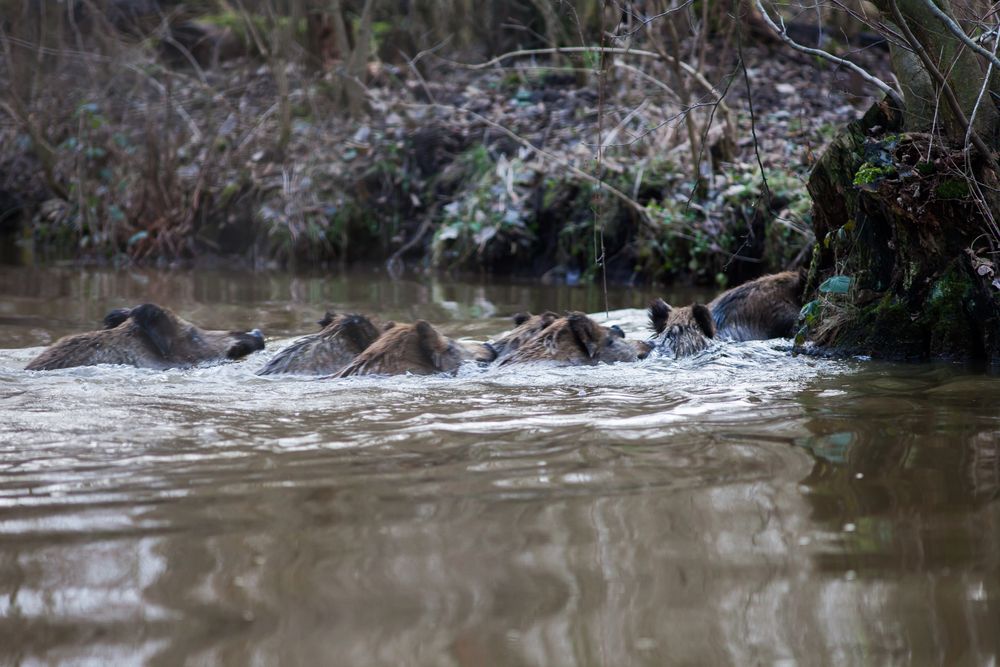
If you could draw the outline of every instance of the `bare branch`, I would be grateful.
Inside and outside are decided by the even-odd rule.
[[[583,171],[556,155],[536,146],[529,141],[502,125],[470,109],[437,103],[431,104],[406,103],[405,106],[428,109],[436,109],[468,115],[500,131],[513,140],[544,158],[568,170],[578,177],[592,184],[605,189],[624,203],[638,215],[641,221],[652,229],[657,229],[647,209],[629,196],[616,188]]]
[[[931,0],[923,0],[927,8],[957,37],[967,46],[986,59],[994,66],[1000,69],[1000,60],[994,52],[991,52],[980,45],[970,38],[961,27],[957,24]]]
[[[639,25],[635,28],[627,32],[615,35],[616,38],[622,38],[632,36],[636,34],[641,30],[654,21],[658,19],[680,11],[693,4],[693,0],[686,0],[681,4],[654,15],[644,18],[623,6],[622,11],[638,21]]]
[[[799,44],[789,37],[785,29],[783,20],[779,18],[782,23],[780,27],[773,21],[760,0],[755,0],[755,4],[762,15],[764,20],[776,35],[793,49],[822,58],[851,70],[876,87],[892,99],[898,105],[902,107],[903,101],[899,92],[877,77],[871,74],[856,64],[823,50],[809,47]]]
[[[441,59],[452,65],[472,70],[484,69],[498,64],[508,59],[537,55],[548,55],[560,53],[602,53],[618,55],[627,55],[664,60],[672,64],[673,58],[669,55],[638,49],[610,47],[586,47],[566,47],[518,50],[502,54],[482,63],[474,64],[469,64],[446,59]],[[715,88],[697,69],[682,61],[678,64],[684,71],[706,89],[717,95]]]
[[[966,133],[964,142],[965,150],[968,154],[972,130],[975,123],[975,119],[985,94],[989,87],[994,68],[994,60],[997,60],[996,56],[997,48],[1000,47],[1000,39],[994,41],[994,50],[991,54],[992,58],[988,64],[986,73],[975,103],[970,114],[969,124]]]
[[[483,63],[475,64],[468,64],[446,59],[441,59],[457,67],[476,70],[492,66],[513,58],[560,53],[602,53],[649,58],[665,61],[669,64],[675,64],[675,58],[666,53],[627,48],[599,47],[558,47],[560,48],[528,49],[508,52]],[[676,62],[677,66],[694,80],[704,89],[715,97],[718,108],[722,113],[727,130],[730,134],[734,131],[732,123],[732,112],[724,100],[724,95],[694,67],[681,60]],[[655,80],[647,74],[641,73],[642,77],[652,81],[675,96],[675,92],[661,82]],[[613,66],[625,68],[638,74],[640,71],[625,64],[615,62]]]
[[[952,87],[942,73],[935,65],[930,56],[910,29],[895,0],[890,0],[890,5],[894,16],[909,44],[923,64],[925,68],[940,87],[945,99],[955,118],[971,139],[983,159],[987,162],[994,173],[1000,173],[1000,167],[990,150],[976,131],[965,115]]]

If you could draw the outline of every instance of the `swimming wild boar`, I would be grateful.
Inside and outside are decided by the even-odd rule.
[[[525,342],[533,338],[559,318],[557,314],[551,311],[547,311],[534,316],[529,313],[519,313],[513,316],[514,328],[489,343],[497,353],[497,358],[502,358],[514,352]]]
[[[444,336],[426,321],[418,320],[412,324],[388,323],[380,336],[339,373],[335,377],[346,377],[356,375],[396,375],[409,373],[423,375],[442,373],[454,373],[464,361],[471,360],[490,362],[497,356],[490,346],[479,344],[463,344]]]
[[[653,301],[649,309],[651,325],[657,336],[654,342],[658,348],[672,352],[677,357],[689,356],[707,347],[713,338],[736,341],[759,340],[792,336],[801,306],[801,294],[805,277],[805,271],[790,271],[764,276],[723,292],[706,306],[698,304],[675,309],[660,299]]]
[[[130,309],[119,309],[112,311],[105,317],[103,329],[64,337],[48,348],[26,366],[26,370],[45,370],[101,364],[119,364],[154,369],[162,369],[192,366],[199,363],[241,358],[264,347],[264,337],[258,329],[249,332],[204,330],[184,320],[166,308],[147,303]]]
[[[795,327],[802,304],[802,293],[807,272],[803,270],[766,275],[724,292],[707,305],[711,311],[719,338],[738,341],[757,340],[794,336]]]
[[[371,345],[381,333],[367,317],[357,314],[338,314],[328,313],[319,323],[323,328],[319,333],[299,338],[283,349],[262,369],[256,374],[261,375],[283,374],[326,375],[337,373],[353,361],[355,357]]]
[[[682,307],[672,307],[663,300],[658,298],[651,303],[649,309],[650,324],[656,335],[653,344],[658,349],[677,358],[693,355],[706,348],[716,336],[716,330],[709,308],[701,304]]]
[[[534,337],[522,343],[519,348],[500,360],[499,365],[538,362],[554,362],[560,365],[595,365],[599,363],[634,362],[639,358],[642,351],[648,352],[648,348],[631,345],[625,338],[624,334],[618,326],[606,327],[599,324],[581,312],[570,312],[566,316],[558,318]]]

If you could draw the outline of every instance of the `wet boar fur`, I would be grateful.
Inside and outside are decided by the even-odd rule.
[[[655,348],[655,346],[653,342],[634,339],[631,339],[626,342],[632,347],[636,354],[638,360],[646,359]]]
[[[789,271],[759,278],[722,293],[706,306],[698,304],[674,309],[659,298],[650,304],[650,323],[657,336],[654,342],[658,348],[671,352],[677,357],[689,356],[705,349],[713,338],[736,341],[759,340],[792,336],[801,306],[801,294],[805,277],[805,271]]]
[[[701,304],[673,308],[662,299],[656,299],[650,304],[649,311],[650,324],[656,335],[653,345],[665,353],[672,354],[677,358],[693,355],[707,348],[716,334],[714,322],[709,308]]]
[[[101,364],[118,364],[155,369],[185,367],[205,362],[237,359],[264,348],[264,338],[258,329],[250,332],[204,330],[184,320],[169,310],[153,304],[144,304],[134,308],[113,310],[105,317],[102,330],[67,336],[60,339],[28,364],[25,370],[44,370]]]
[[[496,357],[489,345],[463,344],[444,336],[426,321],[419,320],[411,324],[388,323],[380,336],[339,373],[335,377],[346,377],[356,375],[398,375],[408,373],[422,375],[445,373],[454,373],[464,361],[473,360],[488,362]]]
[[[511,354],[521,347],[525,342],[535,337],[560,317],[550,310],[536,315],[529,313],[519,313],[513,316],[514,328],[489,343],[496,352],[498,358],[502,358]]]
[[[639,358],[639,349],[626,341],[623,331],[618,326],[606,327],[600,325],[583,313],[573,312],[557,319],[534,337],[522,343],[519,348],[500,360],[500,365],[539,362],[554,362],[560,365],[595,365],[600,363],[633,362]]]
[[[802,293],[806,276],[803,269],[764,276],[724,292],[708,304],[716,327],[718,338],[737,341],[756,340],[793,336],[799,313],[802,306]]]
[[[261,375],[283,374],[326,375],[337,373],[353,361],[355,357],[371,345],[381,333],[367,317],[357,314],[334,314],[328,312],[319,323],[322,329],[319,333],[299,338],[281,351],[262,369],[256,374]]]

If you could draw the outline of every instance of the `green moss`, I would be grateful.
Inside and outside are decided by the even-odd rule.
[[[967,181],[963,179],[945,179],[939,183],[935,191],[937,197],[944,199],[961,199],[966,198],[969,194],[969,189]]]
[[[815,286],[818,285],[818,278],[821,262],[822,264],[822,250],[819,242],[814,242],[807,274],[805,294],[811,293]]]
[[[849,328],[845,330],[837,344],[851,348],[861,349],[866,352],[874,350],[895,350],[900,357],[910,358],[923,356],[922,342],[924,338],[905,305],[889,293],[879,301],[871,305],[860,309],[858,316],[854,318]]]
[[[202,15],[198,17],[199,21],[222,28],[231,30],[244,44],[250,45],[254,43],[252,33],[265,36],[270,33],[270,26],[268,21],[264,16],[253,14],[243,14],[233,11],[227,11],[216,14]],[[286,27],[289,23],[288,18],[280,19]]]
[[[541,186],[542,190],[542,200],[541,205],[542,209],[551,209],[555,204],[557,199],[558,191],[555,179],[546,176]]]
[[[385,41],[387,37],[391,36],[394,27],[393,23],[386,21],[373,21],[372,26],[372,33],[376,41],[381,44]]]
[[[511,72],[506,74],[501,81],[501,85],[508,89],[515,90],[523,83],[523,78],[518,72]]]
[[[952,267],[933,284],[926,298],[919,322],[928,331],[929,341],[929,352],[934,355],[949,356],[966,356],[973,353],[975,344],[974,332],[968,314],[968,308],[973,292],[972,286],[964,271],[957,267]]]
[[[933,357],[967,358],[976,354],[977,338],[969,313],[973,289],[968,277],[960,267],[954,266],[934,282],[919,306],[911,306],[892,294],[887,294],[877,302],[854,310],[835,340],[831,342],[833,347],[885,356],[910,359]]]
[[[233,197],[241,191],[242,185],[236,182],[228,182],[220,193],[219,197],[220,205],[223,206],[229,204]]]
[[[868,162],[864,162],[858,169],[853,179],[853,184],[857,186],[870,184],[880,179],[895,175],[896,171],[895,167],[891,165],[881,166],[874,165]]]

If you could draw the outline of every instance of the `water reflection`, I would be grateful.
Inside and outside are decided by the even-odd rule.
[[[496,500],[484,480],[462,481],[466,457],[455,452],[399,466],[410,474],[395,476],[393,487],[367,491],[386,474],[400,471],[388,463],[347,487],[321,484],[309,489],[256,488],[253,501],[239,500],[242,522],[232,525],[230,509],[205,509],[206,503],[191,499],[189,507],[151,508],[144,519],[173,521],[181,514],[198,523],[225,520],[226,527],[196,542],[164,539],[158,554],[172,564],[144,595],[156,605],[171,609],[186,629],[157,656],[164,665],[194,658],[207,662],[293,661],[313,664],[332,654],[343,664],[436,664],[446,657],[455,664],[592,664],[602,656],[661,663],[667,658],[701,661],[711,656],[742,661],[756,655],[716,641],[726,631],[733,604],[744,610],[763,580],[789,563],[780,534],[790,527],[778,503],[799,501],[793,483],[751,503],[756,484],[734,482],[724,490],[691,488],[662,492],[635,490],[610,497],[570,496],[555,500]],[[804,473],[807,465],[788,447],[771,445],[768,458],[776,469],[789,459]],[[721,578],[712,574],[715,567],[728,573]],[[423,500],[405,502],[410,493]]]
[[[820,530],[813,559],[822,571],[845,575],[862,583],[865,591],[857,602],[891,611],[879,628],[898,637],[900,657],[921,657],[940,664],[995,664],[998,646],[995,632],[1000,564],[1000,514],[996,500],[1000,482],[1000,417],[992,408],[1000,397],[1000,383],[994,378],[963,375],[959,368],[943,365],[901,366],[869,363],[860,374],[827,379],[799,396],[811,434],[797,441],[817,457],[811,473],[802,480],[812,517]]]
[[[846,376],[823,382],[821,389],[802,392],[799,397],[812,435],[797,441],[818,459],[807,481],[817,520],[826,521],[907,514],[925,516],[984,505],[995,499],[1000,488],[1000,418],[992,409],[1000,398],[1000,381],[994,378],[965,376],[948,366],[885,366],[873,363],[866,367],[862,376]],[[823,503],[824,496],[834,502]]]
[[[326,310],[359,311],[405,321],[421,318],[437,323],[453,323],[456,335],[472,332],[498,333],[508,326],[509,316],[519,311],[566,310],[598,311],[604,307],[604,292],[592,285],[574,287],[527,282],[519,284],[455,280],[436,275],[411,277],[393,282],[378,268],[324,274],[252,273],[228,270],[176,272],[150,269],[110,270],[0,266],[0,340],[8,347],[46,345],[59,336],[95,328],[110,309],[149,301],[168,306],[205,328],[259,327],[269,336],[288,337],[311,332]],[[704,290],[632,288],[612,287],[608,295],[611,308],[645,308],[651,298],[662,295],[680,302],[707,296]]]
[[[25,374],[39,332],[55,338],[123,303],[158,300],[211,327],[243,317],[269,325],[272,337],[293,336],[330,306],[403,317],[419,314],[472,337],[496,332],[510,311],[550,307],[598,310],[604,296],[580,290],[422,280],[396,284],[368,275],[297,277],[250,274],[126,274],[36,270],[35,274],[3,273],[0,328],[10,349],[0,350],[0,656],[0,662],[409,665],[798,664],[989,664],[998,654],[998,444],[997,382],[947,365],[906,366],[793,358],[783,342],[715,346],[699,357],[593,369],[463,370],[457,378],[268,379],[253,376],[281,343],[238,364],[163,372],[105,366]],[[611,294],[613,308],[641,307],[649,295],[624,289]],[[612,314],[631,334],[642,330],[644,313],[625,309]]]

